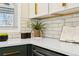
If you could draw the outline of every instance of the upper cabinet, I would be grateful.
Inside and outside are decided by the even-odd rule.
[[[66,3],[66,5],[65,9],[76,8],[74,7],[79,7],[79,3]]]
[[[78,9],[79,11],[79,3],[29,3],[29,8],[28,6],[29,10],[29,18],[35,18],[40,19],[38,18],[42,19],[48,17],[46,18],[52,17],[53,14],[53,17],[56,16],[54,17],[58,16],[63,15],[67,14],[65,15],[72,13],[70,14],[77,12],[79,12]],[[27,12],[22,11],[25,13]],[[25,8],[25,7],[24,6],[24,8]]]
[[[59,11],[64,10],[64,8],[61,3],[49,3],[49,14],[52,13],[58,12]]]
[[[38,3],[37,6],[38,10],[37,11],[37,15],[39,16],[43,16],[48,14],[48,3]]]
[[[21,3],[21,17],[24,18],[28,18],[29,16],[29,10],[28,12],[29,8],[28,3]]]
[[[29,6],[29,18],[32,18],[42,16],[48,14],[48,3],[30,3]]]
[[[36,16],[35,13],[35,4],[33,3],[29,3],[29,18],[32,18]]]
[[[49,3],[49,14],[57,12],[64,11],[65,9],[65,11],[72,8],[79,7],[79,3]]]

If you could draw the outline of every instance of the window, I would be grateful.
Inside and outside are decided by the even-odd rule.
[[[12,30],[17,28],[18,26],[18,15],[19,17],[18,12],[18,4],[10,3],[0,3],[0,30],[10,30],[8,29]]]
[[[13,26],[14,20],[14,16],[15,18],[14,13],[14,9],[12,8],[0,7],[0,26]]]

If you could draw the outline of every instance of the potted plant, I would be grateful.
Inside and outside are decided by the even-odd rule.
[[[45,24],[39,21],[36,21],[32,23],[32,35],[35,37],[41,37],[42,35],[43,29],[45,29]]]
[[[6,41],[8,38],[8,34],[6,33],[0,33],[0,41]]]

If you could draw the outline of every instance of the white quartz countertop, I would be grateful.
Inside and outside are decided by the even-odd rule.
[[[29,39],[10,39],[4,42],[0,42],[0,47],[4,47],[13,46],[27,44],[33,44],[41,47],[46,48],[50,50],[56,51],[67,55],[75,56],[79,56],[79,44],[71,43],[63,42],[59,40],[55,39],[47,38],[33,38]]]

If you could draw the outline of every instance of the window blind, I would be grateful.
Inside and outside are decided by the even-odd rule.
[[[14,14],[15,16],[14,8],[1,7],[0,8],[0,26],[13,26],[14,20],[14,16],[15,18]]]

